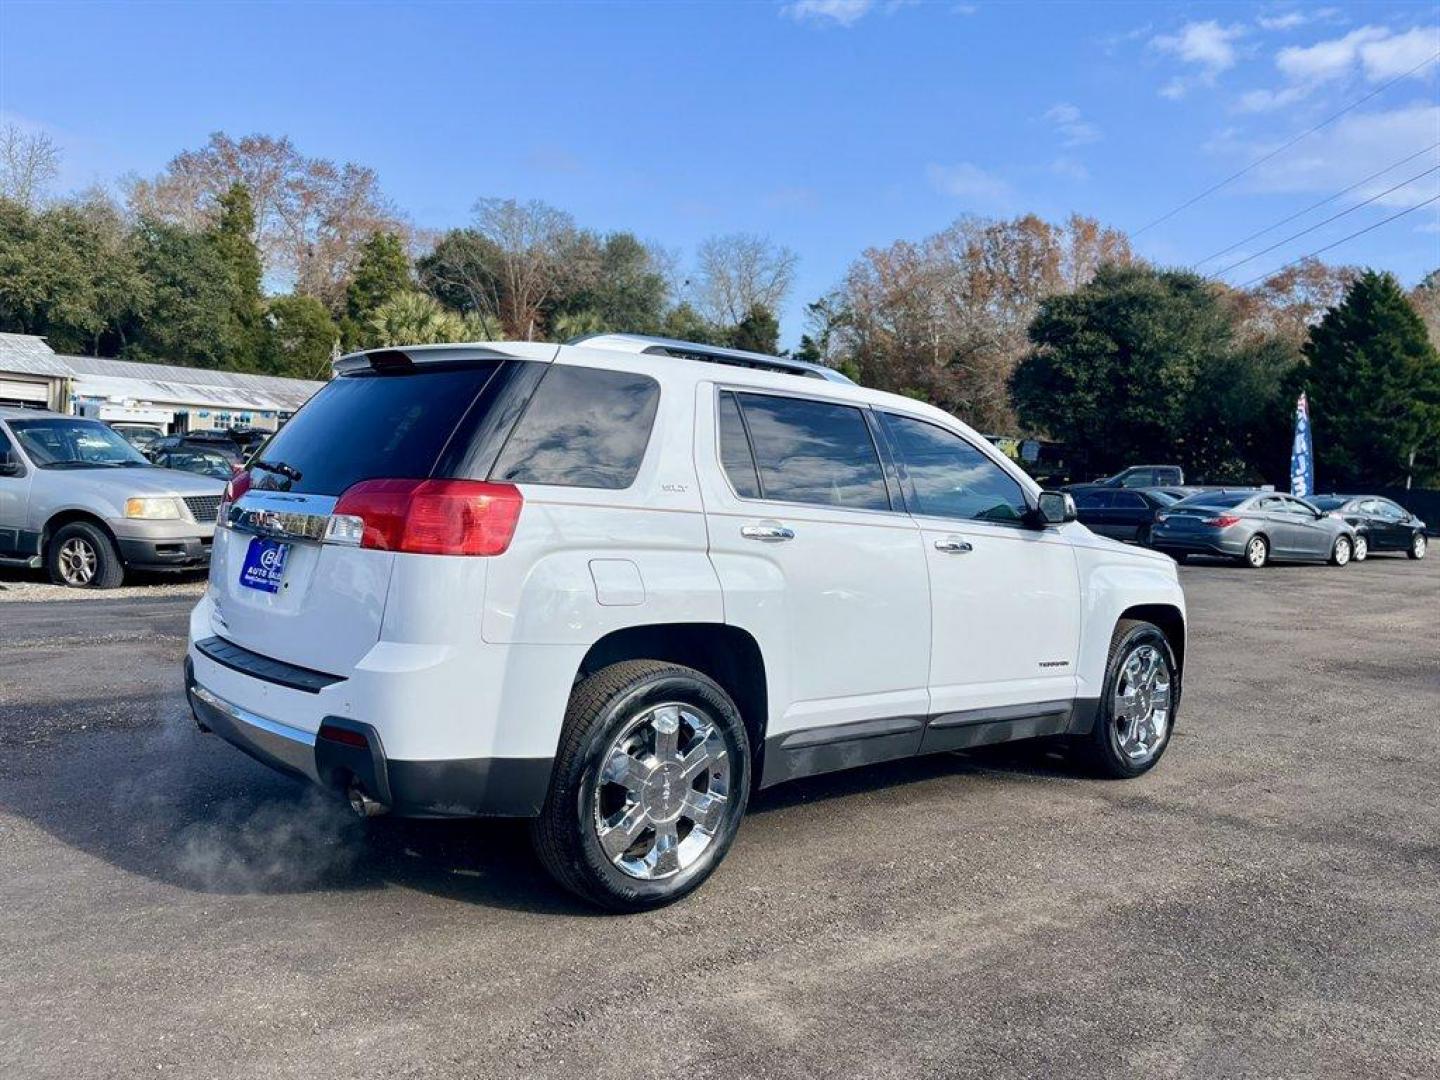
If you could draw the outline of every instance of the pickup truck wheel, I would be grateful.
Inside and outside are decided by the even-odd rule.
[[[584,679],[572,692],[547,800],[531,831],[538,858],[561,885],[590,902],[617,911],[639,911],[674,902],[698,887],[721,861],[732,843],[748,800],[751,766],[749,740],[739,711],[724,690],[697,670],[659,661],[639,660],[613,664]]]
[[[110,589],[118,587],[124,580],[124,568],[117,551],[108,536],[100,528],[85,522],[72,522],[59,529],[51,538],[46,551],[47,568],[52,582],[72,588]]]
[[[1131,778],[1143,774],[1158,762],[1170,742],[1179,694],[1179,673],[1167,638],[1158,627],[1145,621],[1120,620],[1115,631],[1109,655],[1106,678],[1095,725],[1088,739],[1082,738],[1081,749],[1084,756],[1097,774],[1112,778]]]

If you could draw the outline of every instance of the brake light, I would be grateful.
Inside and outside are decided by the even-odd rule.
[[[524,498],[514,485],[469,480],[378,479],[359,482],[342,493],[327,524],[326,540],[367,548],[419,554],[486,556],[503,554],[512,540]]]
[[[1235,515],[1227,515],[1223,514],[1210,518],[1204,519],[1204,524],[1224,528],[1232,526],[1240,522],[1241,518]]]
[[[252,480],[252,474],[247,470],[235,472],[226,484],[217,513],[217,520],[223,523],[232,504],[237,501],[249,490]]]

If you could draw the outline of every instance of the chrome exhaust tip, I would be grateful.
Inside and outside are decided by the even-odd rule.
[[[389,809],[387,805],[373,798],[357,783],[353,783],[348,787],[346,795],[349,806],[359,817],[366,818],[378,817],[387,813]]]

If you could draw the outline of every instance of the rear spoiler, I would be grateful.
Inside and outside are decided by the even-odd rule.
[[[530,342],[483,342],[429,345],[396,346],[367,350],[342,356],[332,363],[334,374],[342,375],[364,370],[397,370],[429,363],[516,359],[551,362],[561,348],[553,343]]]

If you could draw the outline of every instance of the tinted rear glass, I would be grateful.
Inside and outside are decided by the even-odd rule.
[[[859,408],[793,398],[744,393],[740,399],[759,471],[763,499],[854,509],[888,510],[890,506],[884,476],[869,429]]]
[[[313,494],[337,495],[361,480],[383,478],[425,478],[431,476],[457,425],[498,368],[499,361],[449,367],[421,365],[401,372],[366,372],[337,377],[320,390],[266,445],[260,459],[269,462],[282,462],[301,474],[293,481],[262,468],[253,468],[255,486]]]
[[[642,462],[656,414],[659,396],[659,384],[648,376],[620,371],[555,364],[546,374],[496,462],[491,478],[499,481],[605,489],[624,489],[632,484]]]
[[[1176,504],[1175,508],[1202,507],[1232,508],[1237,506],[1253,497],[1254,492],[1226,493],[1217,492],[1215,493],[1201,493],[1190,497]]]
[[[1342,497],[1327,496],[1315,498],[1313,501],[1316,506],[1323,510],[1332,510],[1337,509],[1345,504],[1348,500]]]
[[[723,467],[737,494],[746,498],[760,498],[758,475],[736,397],[732,392],[723,392],[720,397],[719,414],[720,451]]]

